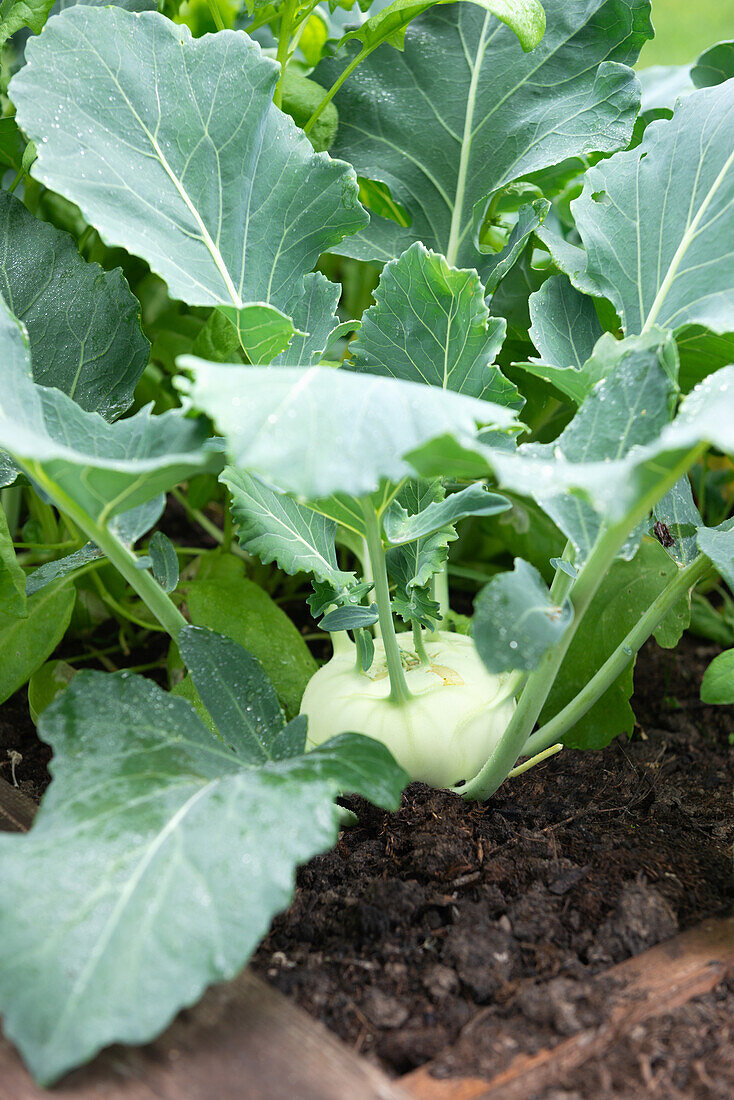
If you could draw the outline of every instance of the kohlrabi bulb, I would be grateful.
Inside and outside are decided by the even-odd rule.
[[[384,743],[411,777],[441,789],[475,776],[491,754],[509,722],[515,706],[510,675],[489,674],[469,636],[445,632],[424,636],[429,665],[421,665],[414,653],[411,633],[398,634],[410,699],[402,704],[392,702],[383,641],[376,639],[373,665],[367,674],[356,669],[356,650],[351,641],[311,678],[302,700],[301,713],[308,716],[308,747],[313,748],[342,732],[359,732]]]

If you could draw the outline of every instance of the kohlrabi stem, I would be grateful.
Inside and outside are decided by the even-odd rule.
[[[307,135],[313,127],[325,108],[326,108],[342,85],[346,80],[365,59],[373,51],[365,46],[340,75],[335,82],[327,92],[324,97],[318,105],[304,127],[304,131]]]
[[[376,511],[369,499],[363,499],[362,504],[366,533],[366,543],[375,587],[374,589],[391,688],[389,699],[398,705],[406,702],[411,696],[406,682],[392,614],[385,554]]]
[[[224,545],[225,537],[224,532],[200,510],[191,507],[184,494],[175,488],[170,494],[181,504],[189,517],[195,522],[220,545]],[[250,555],[240,547],[237,542],[232,541],[228,549],[232,553],[246,561],[251,561]]]
[[[117,569],[145,604],[154,617],[174,640],[186,624],[186,620],[174,603],[149,571],[138,569],[136,555],[126,546],[105,526],[96,522],[46,474],[40,464],[28,461],[24,466],[29,474],[50,497],[62,513],[67,515],[89,540],[93,541]]]
[[[601,533],[586,562],[575,580],[558,569],[551,589],[554,599],[560,604],[571,589],[574,612],[572,620],[561,640],[544,655],[539,664],[530,674],[519,698],[516,709],[499,743],[481,771],[463,786],[454,789],[466,799],[488,799],[504,781],[524,750],[576,632],[591,601],[628,536],[646,517],[657,502],[707,449],[707,443],[694,445],[656,484],[651,486],[622,519]]]
[[[274,104],[280,108],[282,103],[285,75],[290,48],[291,30],[294,18],[298,5],[298,0],[285,0],[279,28],[278,45],[276,59],[280,65],[280,73],[274,94]]]
[[[221,13],[216,0],[207,0],[208,6],[217,30],[221,31],[226,29]]]
[[[413,619],[411,624],[412,628],[414,647],[415,652],[422,665],[426,667],[430,665],[430,660],[425,649],[421,627],[419,622]]]
[[[632,661],[642,646],[657,628],[671,609],[711,568],[711,562],[702,554],[677,574],[659,595],[606,661],[578,694],[548,722],[528,738],[521,755],[534,755],[544,750],[547,745],[555,743],[584,716]]]

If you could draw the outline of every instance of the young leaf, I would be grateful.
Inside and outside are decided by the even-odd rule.
[[[688,324],[702,324],[716,332],[729,331],[734,303],[734,277],[730,246],[734,227],[734,81],[693,93],[679,101],[671,121],[658,121],[649,126],[639,147],[617,155],[587,171],[582,196],[572,204],[577,226],[588,253],[586,278],[594,283],[598,295],[611,299],[629,335],[655,324],[676,330]]]
[[[517,220],[510,233],[507,243],[499,252],[492,255],[483,262],[486,295],[490,296],[494,294],[500,283],[514,266],[523,254],[532,236],[543,223],[550,208],[548,200],[541,198],[522,206],[519,211]],[[482,252],[487,252],[487,248],[482,248]]]
[[[358,202],[354,170],[315,152],[305,136],[271,103],[279,69],[246,34],[227,31],[194,39],[188,29],[152,12],[135,16],[119,10],[75,6],[51,21],[43,37],[28,44],[27,63],[14,80],[12,94],[21,126],[40,146],[33,176],[76,203],[108,244],[117,244],[142,257],[167,283],[172,296],[191,304],[225,306],[235,315],[250,303],[268,303],[283,312],[300,329],[307,288],[303,278],[321,253],[364,225],[367,219]],[[108,202],[113,191],[123,205]]]
[[[386,539],[391,546],[401,545],[430,534],[471,515],[495,515],[509,510],[512,506],[509,500],[499,494],[490,492],[481,485],[472,485],[440,500],[432,499],[413,514],[402,505],[400,495],[385,513],[383,524]]]
[[[490,317],[484,301],[484,291],[476,271],[460,271],[450,266],[444,258],[415,243],[400,257],[385,266],[374,294],[376,304],[364,312],[358,337],[352,346],[352,369],[437,386],[519,409],[523,403],[516,389],[493,364],[502,346],[506,329],[506,321]]]
[[[288,718],[297,715],[306,685],[317,669],[317,665],[299,631],[285,613],[259,585],[245,577],[243,564],[230,556],[212,563],[207,574],[187,585],[186,600],[192,623],[197,626],[205,626],[226,636],[245,648],[257,659],[272,682]]]
[[[266,564],[275,561],[281,569],[292,575],[301,572],[313,573],[316,578],[327,581],[337,589],[351,584],[355,575],[338,569],[335,546],[336,523],[285,495],[274,491],[244,471],[227,467],[220,479],[232,493],[232,512],[239,543]]]
[[[687,566],[699,555],[697,540],[698,529],[703,527],[703,521],[694,501],[690,481],[687,475],[678,481],[668,493],[657,502],[653,511],[655,522],[655,529],[650,531],[658,540],[671,558],[681,566]],[[659,524],[665,525],[661,531]],[[660,538],[659,530],[664,537]]]
[[[397,586],[398,602],[411,603],[411,591],[416,588],[423,588],[446,560],[448,543],[457,539],[457,533],[451,522],[435,525],[436,508],[440,508],[444,492],[443,483],[411,480],[404,485],[390,509],[395,508],[405,527],[413,521],[418,526],[423,515],[428,514],[427,531],[390,548],[386,556],[388,571]]]
[[[522,559],[515,559],[513,571],[497,574],[480,592],[476,599],[472,633],[478,652],[490,672],[499,673],[513,669],[530,670],[536,668],[545,653],[562,638],[573,617],[573,608],[567,599],[560,607],[551,599],[549,591],[539,572]]]
[[[10,37],[18,31],[27,27],[35,34],[40,33],[53,6],[54,0],[1,0],[0,5],[0,46],[4,45]]]
[[[156,531],[151,538],[148,551],[151,561],[153,575],[165,592],[173,592],[177,586],[179,579],[179,572],[178,557],[174,546],[166,535],[160,531]]]
[[[33,216],[15,197],[3,191],[0,195],[0,292],[13,315],[25,325],[29,338],[33,377],[37,383],[62,390],[85,410],[98,412],[111,421],[131,406],[134,390],[148,359],[149,343],[140,330],[140,307],[119,269],[109,272],[83,259],[72,236]]]
[[[197,407],[208,414],[227,438],[229,457],[235,466],[253,473],[284,490],[312,500],[340,491],[358,497],[374,491],[384,477],[398,483],[412,472],[403,455],[414,447],[444,433],[472,436],[478,421],[504,427],[513,423],[513,412],[494,404],[420,384],[324,368],[262,368],[212,364],[184,356],[178,364],[193,374],[193,382],[181,377],[176,382]]]
[[[326,631],[333,632],[345,630],[356,630],[371,626],[377,623],[379,617],[376,603],[368,607],[355,605],[339,607],[325,615],[319,623],[320,628]]]
[[[341,123],[331,152],[352,162],[359,176],[386,183],[411,220],[407,228],[374,214],[367,229],[338,248],[342,253],[383,262],[398,256],[415,240],[446,256],[449,263],[462,268],[476,268],[483,280],[494,261],[478,248],[478,233],[491,197],[512,181],[573,156],[627,146],[640,98],[633,73],[628,68],[651,33],[647,0],[598,0],[570,5],[567,0],[546,0],[547,30],[539,46],[524,56],[512,31],[473,3],[433,7],[407,29],[404,53],[382,46],[362,63],[335,96]],[[345,56],[322,61],[313,78],[329,88],[358,50],[349,45]],[[543,109],[539,116],[537,104],[542,89]]]
[[[728,705],[734,703],[734,648],[717,655],[705,671],[700,692],[701,698],[704,703],[718,705]]]
[[[702,54],[690,70],[690,78],[696,88],[716,86],[734,77],[734,40],[727,40],[719,43],[711,47]]]
[[[580,406],[592,387],[603,375],[591,375],[584,370],[603,332],[592,299],[578,292],[566,276],[553,276],[545,281],[539,290],[529,297],[530,316],[532,323],[529,334],[541,358],[521,365],[526,371],[546,380]]]
[[[0,898],[0,932],[4,945],[0,998],[6,1035],[17,1044],[37,1079],[47,1085],[112,1041],[142,1043],[156,1035],[182,1006],[192,1003],[209,983],[233,977],[292,895],[295,867],[335,843],[338,831],[337,793],[357,792],[387,809],[396,809],[406,777],[381,744],[356,734],[342,735],[313,752],[255,766],[215,739],[184,700],[174,698],[138,676],[82,672],[40,718],[40,734],[54,746],[53,782],[29,836],[0,836],[3,888]],[[283,737],[281,722],[270,728],[270,753]]]

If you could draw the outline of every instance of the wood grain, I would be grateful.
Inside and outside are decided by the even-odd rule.
[[[606,971],[599,977],[606,983],[612,980],[614,992],[609,996],[608,1016],[601,1025],[584,1030],[550,1049],[543,1050],[534,1055],[518,1055],[504,1071],[491,1080],[475,1078],[438,1078],[433,1076],[430,1063],[402,1078],[400,1084],[417,1100],[522,1100],[552,1084],[558,1084],[566,1074],[593,1058],[599,1058],[613,1043],[643,1020],[673,1010],[695,997],[710,992],[734,967],[734,918],[709,921]]]

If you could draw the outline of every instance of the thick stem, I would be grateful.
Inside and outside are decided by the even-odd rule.
[[[328,105],[343,84],[359,65],[373,51],[364,46],[361,51],[345,69],[330,88],[316,108],[304,127],[304,132],[308,134],[324,110]]]
[[[221,31],[226,29],[223,19],[216,0],[207,0],[208,6],[217,30]]]
[[[583,689],[552,719],[530,736],[523,749],[522,755],[534,755],[543,751],[547,746],[556,742],[584,716],[632,661],[642,646],[657,628],[671,609],[710,570],[710,561],[703,555],[699,555],[670,582]]]
[[[276,59],[280,65],[280,73],[274,94],[274,104],[280,108],[282,104],[285,74],[290,49],[291,29],[298,4],[298,0],[286,0],[281,18]]]
[[[138,569],[136,556],[106,527],[95,522],[54,482],[46,476],[41,466],[33,461],[25,464],[30,475],[44,490],[62,512],[68,515],[74,524],[101,549],[110,562],[114,565],[145,604],[162,627],[175,639],[183,627],[187,625],[184,617],[150,572]]]
[[[391,690],[389,698],[395,703],[402,704],[411,697],[405,678],[400,650],[398,644],[392,614],[384,549],[379,529],[377,514],[371,502],[365,498],[362,502],[366,531],[366,543],[375,586],[375,595],[384,645]]]

